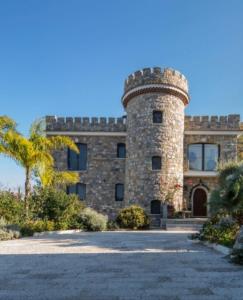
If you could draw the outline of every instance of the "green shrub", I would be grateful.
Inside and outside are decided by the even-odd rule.
[[[52,231],[56,229],[55,227],[55,223],[53,221],[45,220],[38,220],[34,221],[29,221],[22,225],[21,228],[21,234],[24,236],[31,236],[36,232]]]
[[[230,162],[219,167],[218,172],[219,170],[219,186],[216,190],[212,191],[210,198],[210,206],[211,212],[216,213],[222,210],[226,212],[238,220],[238,222],[243,224],[243,162],[238,163],[236,162]]]
[[[78,196],[73,194],[67,195],[63,190],[59,190],[54,188],[39,188],[35,190],[33,196],[32,194],[31,205],[34,219],[50,220],[55,222],[57,229],[64,229],[75,228],[78,219],[80,214],[84,207],[83,203],[79,200]]]
[[[20,237],[20,231],[18,226],[16,225],[8,225],[4,218],[0,218],[0,240],[6,240],[18,238]]]
[[[120,227],[119,226],[116,221],[112,220],[109,220],[107,224],[107,230],[112,230],[110,231],[119,230]]]
[[[83,229],[89,231],[103,231],[107,229],[107,223],[108,219],[107,216],[101,214],[90,208],[85,208],[80,214],[79,219],[80,229]]]
[[[239,225],[235,220],[230,217],[221,217],[220,219],[216,215],[213,219],[208,221],[204,224],[199,237],[201,240],[205,240],[213,243],[217,243],[225,246],[232,247],[235,241],[237,234],[239,230]]]
[[[13,234],[12,233],[2,229],[0,229],[0,240],[8,240],[13,239]]]
[[[118,224],[121,228],[138,229],[147,228],[149,225],[149,219],[143,208],[140,207],[135,205],[132,205],[132,206],[121,209],[119,212],[116,220]]]
[[[9,191],[0,191],[0,217],[4,217],[5,220],[9,223],[15,224],[14,223],[18,224],[23,220],[24,214],[24,204],[22,200],[17,196],[13,193]]]

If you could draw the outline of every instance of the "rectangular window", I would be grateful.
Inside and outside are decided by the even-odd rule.
[[[79,153],[77,153],[72,150],[68,149],[68,169],[71,170],[79,171],[80,170],[86,170],[87,168],[87,144],[83,144],[79,143],[80,144],[76,144],[79,150]]]
[[[163,115],[162,111],[153,111],[153,123],[162,123],[163,121]]]
[[[198,171],[202,170],[202,145],[200,144],[191,144],[193,145],[189,145],[189,169],[192,170],[198,170]]]
[[[161,157],[159,156],[153,156],[152,159],[152,170],[161,170]]]
[[[86,198],[86,184],[78,183],[77,184],[77,190],[76,192],[80,199],[81,200],[85,200]]]
[[[199,171],[214,171],[216,170],[219,157],[219,146],[216,144],[192,144],[188,146],[188,150],[189,168],[190,170]]]
[[[74,194],[78,195],[80,200],[85,200],[86,198],[86,184],[80,183],[75,184],[77,185],[71,185],[67,187],[67,194]]]
[[[126,156],[126,147],[124,143],[118,143],[117,146],[117,157],[120,158],[125,158]]]
[[[116,184],[115,189],[115,200],[118,201],[123,201],[124,199],[124,184]]]
[[[210,144],[205,144],[204,147],[204,170],[207,171],[212,171],[216,170],[218,161],[219,153],[219,149],[218,145]]]

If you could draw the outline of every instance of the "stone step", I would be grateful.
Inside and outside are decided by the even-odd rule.
[[[168,230],[195,230],[197,231],[201,229],[203,224],[207,221],[207,218],[190,218],[186,219],[167,219],[167,226]],[[158,215],[154,215],[156,216],[150,216],[150,228],[160,228],[160,216]]]

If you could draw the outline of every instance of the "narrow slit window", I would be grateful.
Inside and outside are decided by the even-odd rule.
[[[119,183],[115,185],[115,200],[118,201],[123,201],[124,199],[124,184]]]
[[[153,111],[153,123],[162,123],[163,121],[163,115],[162,111]]]
[[[161,161],[161,157],[159,156],[153,156],[152,159],[152,170],[161,170],[161,165],[162,167]]]

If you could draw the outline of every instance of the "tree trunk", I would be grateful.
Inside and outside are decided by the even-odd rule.
[[[25,214],[27,220],[29,216],[29,198],[31,190],[30,179],[30,171],[27,167],[25,173],[26,177],[25,178],[25,199],[24,197],[25,205]]]

